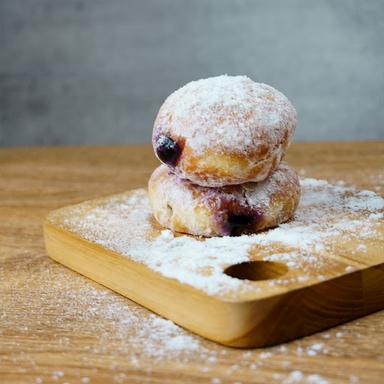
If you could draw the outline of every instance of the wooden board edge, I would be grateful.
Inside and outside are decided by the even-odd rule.
[[[372,287],[372,280],[378,281],[384,287],[384,264],[367,268],[308,286],[293,290],[288,293],[269,297],[264,299],[241,302],[229,302],[206,294],[192,287],[180,283],[175,279],[167,278],[145,266],[79,237],[47,221],[44,224],[44,233],[47,250],[50,257],[58,262],[169,319],[189,330],[207,338],[225,345],[245,348],[272,345],[307,335],[384,308],[384,294],[377,296],[380,286]],[[78,255],[92,252],[92,262],[96,259],[100,263],[100,254],[108,254],[108,263],[103,262],[105,267],[114,260],[118,260],[123,267],[118,269],[125,275],[111,281],[104,272],[97,275],[81,267],[81,263],[73,262],[73,257],[62,256],[56,249],[53,241],[58,241],[65,245],[67,251]],[[347,294],[351,308],[334,316],[327,316],[330,307],[338,305],[331,299],[346,285],[351,295]],[[143,275],[145,282],[155,282],[159,290],[143,296],[149,289],[143,282]],[[299,327],[282,327],[281,324],[293,324],[292,318],[300,318]],[[290,307],[294,301],[301,304],[292,306],[297,311],[278,311],[278,308]],[[316,297],[317,310],[311,311],[312,301],[311,296]],[[177,312],[177,302],[188,309]],[[122,279],[132,282],[127,285],[118,282]],[[324,295],[330,298],[328,305],[324,300]],[[177,294],[176,299],[174,294],[175,290]],[[373,272],[375,279],[371,278]]]

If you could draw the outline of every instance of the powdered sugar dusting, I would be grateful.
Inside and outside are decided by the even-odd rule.
[[[362,255],[366,250],[364,242],[376,238],[381,221],[377,215],[384,209],[384,199],[370,191],[358,191],[352,188],[330,184],[325,181],[312,179],[302,179],[302,199],[293,221],[289,222],[267,232],[247,236],[200,239],[182,235],[176,235],[168,230],[154,230],[152,215],[146,191],[141,190],[100,200],[97,204],[89,202],[54,212],[49,218],[57,223],[61,220],[61,225],[85,238],[146,265],[155,271],[213,295],[243,290],[260,291],[265,282],[250,282],[230,277],[223,272],[227,266],[257,258],[283,262],[293,270],[284,277],[268,283],[277,286],[288,283],[300,285],[311,279],[322,280],[324,271],[333,266],[331,260],[323,258],[322,254],[333,251],[335,237],[342,236],[343,240],[354,239],[361,245],[356,251]],[[347,263],[333,273],[346,273]]]
[[[263,220],[256,220],[260,229],[272,227],[279,223],[286,221],[291,217],[300,198],[300,188],[298,176],[295,171],[282,161],[271,176],[265,180],[258,183],[247,183],[240,185],[222,187],[221,189],[203,187],[174,175],[165,165],[161,165],[152,173],[148,185],[150,198],[154,216],[160,224],[169,229],[176,231],[184,229],[188,233],[206,236],[227,235],[231,232],[231,227],[228,221],[228,211],[247,214],[255,214],[260,216]]]
[[[158,129],[162,129],[169,120],[169,114],[172,114],[172,133],[186,138],[189,146],[199,153],[209,147],[220,148],[223,152],[240,153],[262,145],[262,141],[274,147],[281,143],[286,132],[288,132],[288,137],[292,135],[296,124],[296,112],[287,98],[277,90],[265,84],[254,82],[246,76],[231,76],[224,75],[191,82],[169,95],[159,112],[155,126],[154,135],[159,134]]]

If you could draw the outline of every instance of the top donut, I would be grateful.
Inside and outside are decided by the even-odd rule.
[[[155,120],[152,139],[155,152],[159,160],[171,167],[176,174],[201,186],[214,187],[239,184],[252,181],[257,182],[265,179],[275,170],[285,154],[296,126],[296,111],[288,99],[280,92],[268,85],[255,82],[245,76],[230,76],[224,75],[191,82],[171,94],[162,105]]]

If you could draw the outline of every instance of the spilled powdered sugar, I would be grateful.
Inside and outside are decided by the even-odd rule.
[[[0,366],[11,364],[15,375],[29,375],[32,383],[73,382],[89,383],[105,381],[106,368],[110,375],[107,381],[118,383],[132,382],[136,369],[140,371],[140,382],[152,382],[160,374],[169,374],[171,378],[190,372],[196,380],[203,382],[232,382],[235,378],[244,384],[257,377],[269,377],[273,368],[273,383],[326,383],[335,380],[350,383],[378,381],[379,369],[360,370],[359,367],[331,364],[335,356],[346,359],[355,358],[366,358],[382,348],[380,333],[375,337],[367,330],[372,324],[372,316],[380,320],[380,313],[366,317],[312,336],[274,347],[260,349],[242,350],[224,347],[192,334],[171,322],[155,315],[125,298],[51,261],[46,257],[41,257],[37,268],[31,268],[29,258],[18,258],[12,275],[0,264],[0,280],[7,291],[24,293],[6,295],[3,299],[0,314],[0,334],[3,338]],[[52,357],[57,357],[56,364],[46,364],[47,350]],[[26,284],[19,274],[25,274],[36,284]],[[376,353],[377,364],[384,363],[384,356]],[[30,305],[37,297],[40,305]],[[59,363],[67,359],[64,367]],[[330,364],[324,364],[326,357]]]
[[[228,276],[223,272],[226,267],[256,258],[282,262],[293,269],[292,273],[281,279],[270,281],[270,285],[293,283],[301,284],[310,279],[322,280],[322,269],[331,266],[330,261],[323,258],[320,253],[332,251],[335,243],[332,238],[353,239],[358,243],[357,252],[365,252],[365,241],[377,237],[377,230],[383,218],[384,199],[370,191],[358,191],[352,188],[330,184],[323,180],[303,179],[301,183],[302,189],[302,197],[294,219],[274,229],[259,234],[236,237],[229,237],[201,239],[182,235],[176,235],[168,230],[155,230],[148,197],[144,190],[138,190],[133,193],[115,196],[100,200],[97,204],[89,202],[54,212],[50,218],[55,222],[61,222],[62,226],[92,242],[99,244],[143,264],[167,277],[172,278],[213,295],[238,290],[260,290],[261,283],[253,283]],[[340,274],[354,269],[353,263],[342,265]],[[251,251],[256,248],[257,252],[256,256]]]

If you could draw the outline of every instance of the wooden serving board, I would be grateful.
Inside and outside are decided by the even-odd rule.
[[[44,225],[45,242],[48,253],[53,259],[200,335],[226,345],[238,347],[261,347],[291,340],[367,314],[384,308],[384,248],[383,199],[369,192],[361,192],[312,180],[303,185],[302,202],[293,221],[280,227],[258,235],[233,238],[200,239],[182,235],[174,235],[160,227],[152,217],[146,190],[140,189],[51,211]]]

